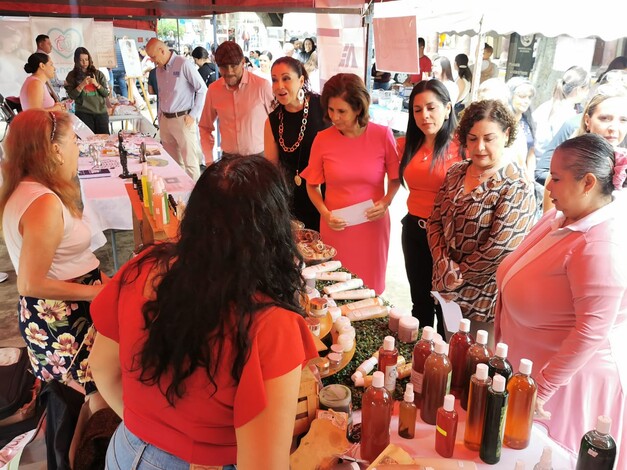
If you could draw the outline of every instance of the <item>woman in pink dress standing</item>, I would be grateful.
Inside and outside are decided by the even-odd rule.
[[[307,183],[307,189],[310,199],[321,215],[321,236],[324,241],[337,249],[337,258],[348,268],[379,294],[384,291],[390,232],[390,218],[387,210],[399,188],[399,159],[393,134],[389,128],[369,122],[370,97],[362,80],[357,75],[341,73],[334,76],[325,83],[321,97],[322,107],[328,120],[332,122],[333,126],[318,133],[311,150],[309,165],[302,174]],[[334,215],[332,211],[370,200],[373,206],[365,211],[366,222],[356,225],[348,225],[345,220]],[[326,191],[324,199],[319,188],[326,182]],[[387,175],[387,192],[385,181]]]
[[[550,436],[574,453],[578,451],[582,435],[595,428],[598,415],[609,415],[612,420],[611,432],[619,448],[617,469],[627,468],[627,308],[627,252],[624,248],[627,237],[624,196],[615,193],[624,186],[627,156],[617,152],[605,138],[591,133],[567,141],[557,148],[551,161],[551,178],[548,189],[555,208],[546,213],[516,250],[503,260],[497,271],[498,299],[495,323],[497,339],[509,345],[510,362],[517,365],[522,357],[534,361],[534,377],[538,385],[536,417],[545,420]]]

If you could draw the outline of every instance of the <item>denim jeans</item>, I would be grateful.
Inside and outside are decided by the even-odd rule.
[[[190,470],[190,463],[185,461],[142,440],[129,431],[122,421],[111,439],[107,452],[105,469],[110,470]],[[222,466],[223,470],[236,470],[235,465]]]

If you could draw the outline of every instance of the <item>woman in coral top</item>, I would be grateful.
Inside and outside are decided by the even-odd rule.
[[[299,314],[298,293],[304,288],[296,260],[301,260],[292,237],[287,187],[277,167],[261,157],[220,160],[205,171],[192,193],[180,229],[180,241],[158,244],[125,266],[92,304],[92,313],[98,332],[92,352],[94,377],[105,399],[124,420],[113,436],[107,454],[107,469],[145,468],[175,470],[199,466],[222,466],[226,469],[237,463],[237,469],[289,469],[289,454],[296,412],[302,364],[317,355],[310,331]]]
[[[318,133],[312,146],[309,164],[301,176],[306,180],[309,197],[321,216],[321,233],[323,241],[337,249],[337,257],[349,269],[363,279],[365,284],[379,294],[384,292],[390,233],[390,218],[387,210],[400,186],[398,178],[399,159],[392,132],[389,128],[369,122],[369,111],[370,98],[364,83],[357,75],[340,73],[334,76],[325,83],[321,97],[322,106],[326,119],[332,122],[333,126]],[[365,222],[349,226],[343,218],[334,215],[332,211],[372,200],[373,206],[364,211]],[[326,191],[323,199],[321,185],[326,182]],[[384,182],[387,175],[387,190]]]
[[[516,365],[523,356],[534,362],[534,374],[538,387],[536,418],[544,419],[550,436],[577,455],[582,435],[594,428],[598,415],[606,415],[612,418],[611,433],[618,446],[617,469],[627,468],[627,270],[625,199],[621,194],[627,167],[627,156],[620,153],[602,136],[591,133],[566,141],[556,149],[551,162],[551,178],[547,186],[555,208],[546,213],[516,250],[504,259],[497,271],[498,299],[495,324],[497,339],[509,345],[510,361]]]
[[[411,105],[406,136],[398,140],[401,155],[400,180],[409,189],[409,196],[407,201],[408,213],[402,220],[402,242],[406,270],[411,292],[413,306],[412,311],[413,316],[419,319],[421,327],[434,325],[435,299],[430,295],[433,262],[426,235],[426,223],[433,209],[434,200],[443,182],[448,168],[461,160],[458,142],[453,138],[456,125],[455,114],[452,110],[452,103],[446,87],[442,82],[436,80],[420,81],[413,89],[409,99]],[[444,328],[441,310],[437,308],[438,330],[443,335]]]

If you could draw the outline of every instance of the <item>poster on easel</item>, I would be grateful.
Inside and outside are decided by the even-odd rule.
[[[141,63],[135,41],[132,39],[119,39],[118,41],[123,61],[125,72],[127,77],[142,77]]]

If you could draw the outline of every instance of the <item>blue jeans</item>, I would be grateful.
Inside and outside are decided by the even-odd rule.
[[[189,470],[191,464],[140,439],[127,429],[122,421],[111,439],[107,452],[106,459],[106,470]],[[222,466],[223,470],[236,470],[235,465]]]

